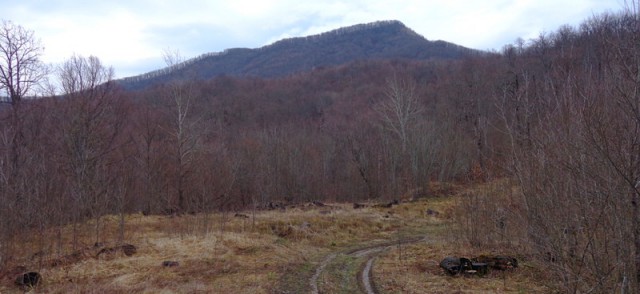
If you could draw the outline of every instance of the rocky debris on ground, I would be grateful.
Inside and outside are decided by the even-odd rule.
[[[298,208],[304,211],[311,210],[316,209],[314,208],[328,209],[330,210],[337,209],[337,207],[318,201],[311,201],[307,203],[292,204],[287,206],[287,208]]]
[[[285,199],[285,201],[271,201],[256,205],[254,209],[261,211],[272,211],[274,210],[285,211],[288,209],[300,209],[304,211],[311,210],[318,208],[324,209],[331,210],[339,209],[339,207],[334,206],[315,200],[307,202],[298,203],[294,203],[290,200]],[[239,213],[235,213],[234,217],[245,218],[246,214]]]
[[[474,274],[483,275],[487,273],[487,263],[474,263],[469,259],[462,257],[456,257],[448,256],[443,259],[440,263],[440,267],[444,269],[447,274],[454,276],[460,274]]]
[[[179,262],[175,261],[163,261],[162,264],[163,267],[176,267],[180,265]]]
[[[499,270],[506,270],[516,268],[518,267],[518,263],[516,258],[508,256],[500,256],[502,255],[494,256],[490,256],[482,255],[471,259],[473,262],[486,263],[489,268]]]
[[[429,209],[428,209],[425,211],[426,215],[433,216],[438,216],[439,214],[439,212],[435,210]]]
[[[266,210],[286,210],[286,204],[282,202],[268,202],[266,206],[265,207]]]
[[[319,201],[312,201],[311,204],[318,207],[323,207],[327,205]]]
[[[518,264],[516,258],[508,256],[492,256],[483,255],[469,259],[462,257],[455,257],[449,256],[444,258],[440,263],[440,267],[444,269],[446,273],[453,276],[460,274],[470,274],[483,275],[487,273],[489,269],[498,270],[505,270],[517,268]]]
[[[124,244],[120,246],[120,247],[125,255],[127,256],[131,256],[137,253],[137,249],[134,245],[128,244]]]
[[[107,255],[111,256],[115,253],[120,252],[127,256],[132,256],[137,252],[137,248],[133,245],[129,244],[125,244],[113,247],[107,247],[105,242],[95,242],[93,245],[78,249],[68,254],[64,255],[54,256],[50,253],[42,251],[37,252],[32,255],[32,259],[37,258],[41,259],[43,266],[52,268],[74,264],[88,259],[99,258]],[[1,272],[0,277],[2,277]]]
[[[48,263],[50,267],[56,267],[60,266],[67,265],[79,262],[82,260],[92,257],[92,248],[86,248],[84,249],[76,250],[70,254],[66,255],[56,258],[51,259]]]
[[[27,272],[25,273],[19,274],[14,283],[17,286],[24,291],[27,291],[37,287],[41,281],[42,279],[40,273],[36,272]]]
[[[171,217],[175,217],[179,215],[179,211],[177,209],[173,208],[166,208],[160,213],[163,215]]]
[[[123,245],[112,247],[107,247],[102,249],[97,253],[96,257],[98,257],[106,255],[113,255],[114,253],[121,252],[125,254],[127,256],[131,256],[137,253],[137,249],[134,245],[128,244],[123,244]]]
[[[399,200],[395,199],[391,201],[386,203],[378,204],[377,204],[372,207],[381,208],[390,208],[394,205],[396,205],[400,204]]]
[[[366,204],[354,203],[353,204],[353,209],[355,209],[366,208],[367,206]]]

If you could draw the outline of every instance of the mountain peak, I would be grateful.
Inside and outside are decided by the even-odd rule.
[[[401,22],[397,20],[383,20],[374,22],[354,25],[340,28],[326,32],[315,35],[308,36],[302,38],[318,38],[325,37],[333,35],[345,34],[352,33],[365,32],[378,29],[384,29],[395,30],[399,32],[403,32],[413,34],[422,37],[416,33],[412,30],[407,27]]]
[[[120,84],[129,89],[140,89],[155,84],[175,79],[183,79],[187,77],[195,77],[201,79],[208,79],[219,75],[246,76],[269,78],[281,77],[319,67],[334,66],[364,59],[411,59],[415,60],[438,59],[454,59],[470,54],[473,50],[442,41],[429,41],[397,20],[385,20],[345,27],[314,35],[284,39],[257,49],[240,48],[228,49],[221,52],[206,53],[177,65],[141,75],[120,80]]]
[[[416,33],[401,22],[397,20],[383,20],[369,23],[360,24],[344,27],[321,33],[307,36],[286,38],[260,48],[261,49],[268,48],[272,46],[284,43],[289,43],[299,41],[309,41],[311,42],[344,35],[363,33],[375,33],[374,30],[386,30],[393,31],[397,33],[406,33],[413,36],[423,38],[423,37]]]

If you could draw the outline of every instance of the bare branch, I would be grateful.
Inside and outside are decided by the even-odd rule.
[[[43,49],[39,41],[35,39],[33,31],[28,30],[9,21],[3,21],[0,30],[0,90],[4,91],[13,105],[19,104],[23,97],[29,95],[33,95],[33,87],[39,84],[47,74],[47,68],[40,60]]]

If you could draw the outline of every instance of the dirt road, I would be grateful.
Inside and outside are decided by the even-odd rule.
[[[339,292],[344,293],[362,293],[373,294],[378,293],[372,280],[372,271],[377,256],[381,253],[398,246],[420,242],[427,239],[421,236],[419,237],[407,238],[393,242],[392,241],[384,242],[373,245],[364,245],[359,248],[347,251],[328,254],[316,267],[313,274],[309,280],[310,293],[314,294]]]

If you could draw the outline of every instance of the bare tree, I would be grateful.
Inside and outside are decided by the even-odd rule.
[[[192,118],[193,104],[194,94],[192,82],[185,80],[173,82],[169,84],[168,94],[173,103],[173,123],[170,131],[173,141],[175,164],[175,188],[177,192],[177,209],[180,213],[185,211],[188,200],[186,195],[187,183],[193,171],[195,157],[201,143],[196,126],[198,121]],[[172,52],[168,50],[164,53],[164,58],[167,66],[175,66],[181,63],[183,59],[177,51]]]
[[[10,110],[2,112],[0,134],[0,150],[4,151],[0,155],[0,192],[2,210],[7,215],[1,214],[3,241],[14,239],[15,226],[19,226],[20,222],[29,220],[26,210],[21,209],[28,205],[24,200],[30,186],[28,182],[28,169],[24,166],[28,164],[27,144],[24,134],[25,127],[23,126],[24,114],[20,106],[22,99],[28,95],[33,95],[35,86],[40,82],[46,71],[40,59],[43,49],[39,42],[34,38],[33,32],[4,19],[0,25],[0,103],[6,103],[10,105]],[[2,255],[5,255],[8,246],[3,246]]]
[[[152,108],[147,107],[143,107],[143,109],[138,111],[139,114],[135,117],[137,125],[137,135],[134,139],[137,143],[138,148],[136,158],[136,162],[138,163],[141,192],[143,204],[143,213],[157,213],[160,209],[161,203],[154,198],[158,197],[166,185],[166,177],[161,166],[164,153],[161,148],[161,129],[158,124],[160,123],[158,118],[153,116]]]
[[[409,138],[410,129],[415,123],[419,115],[422,111],[416,92],[416,85],[412,80],[406,79],[401,79],[395,76],[387,82],[387,88],[385,92],[386,99],[379,103],[375,109],[382,119],[384,127],[396,135],[397,135],[401,143],[402,151],[406,151]]]
[[[87,58],[80,56],[73,56],[59,67],[59,77],[65,97],[63,103],[65,111],[65,117],[61,119],[64,144],[63,151],[66,160],[65,164],[71,185],[69,192],[74,200],[74,230],[83,215],[91,215],[95,220],[95,242],[99,242],[100,234],[100,217],[106,206],[106,199],[108,192],[113,190],[108,187],[113,184],[117,175],[109,172],[110,161],[109,156],[118,146],[117,138],[122,128],[124,121],[119,112],[118,107],[119,103],[115,99],[114,89],[111,83],[113,68],[103,66],[98,57],[92,56]],[[74,232],[74,248],[77,244]]]
[[[640,179],[640,110],[638,38],[638,12],[615,14],[606,14],[594,17],[582,25],[580,32],[565,29],[537,40],[521,53],[526,62],[516,65],[511,78],[506,78],[497,97],[498,114],[502,117],[509,143],[512,147],[510,167],[517,179],[522,195],[523,218],[526,222],[528,240],[539,257],[556,277],[562,292],[638,293],[640,233],[640,195],[637,184]],[[583,50],[570,50],[578,45]]]
[[[419,100],[415,82],[413,78],[405,77],[401,78],[394,74],[393,78],[387,80],[387,84],[384,93],[385,99],[374,106],[374,110],[378,113],[384,130],[391,134],[391,137],[397,137],[397,141],[392,138],[383,142],[388,143],[386,149],[391,152],[388,157],[391,159],[390,164],[390,182],[397,189],[398,186],[404,189],[413,189],[418,179],[418,153],[422,152],[414,139],[418,128],[419,120],[421,114],[424,110]],[[398,148],[395,142],[399,142],[400,147]]]
[[[2,21],[2,25],[0,28],[0,89],[4,91],[13,106],[17,106],[26,95],[32,93],[33,88],[43,79],[46,74],[46,68],[40,59],[43,49],[38,40],[35,39],[33,31],[28,30],[10,21]]]
[[[22,99],[29,94],[33,94],[33,89],[42,79],[46,73],[46,69],[40,59],[43,49],[39,42],[35,39],[33,32],[11,22],[3,20],[0,29],[0,98],[5,95],[12,107],[9,119],[9,128],[5,133],[9,150],[6,170],[10,170],[7,186],[14,187],[16,176],[19,172],[21,158],[20,153],[21,146],[24,145],[20,106]],[[17,198],[21,197],[19,191],[13,191]]]

